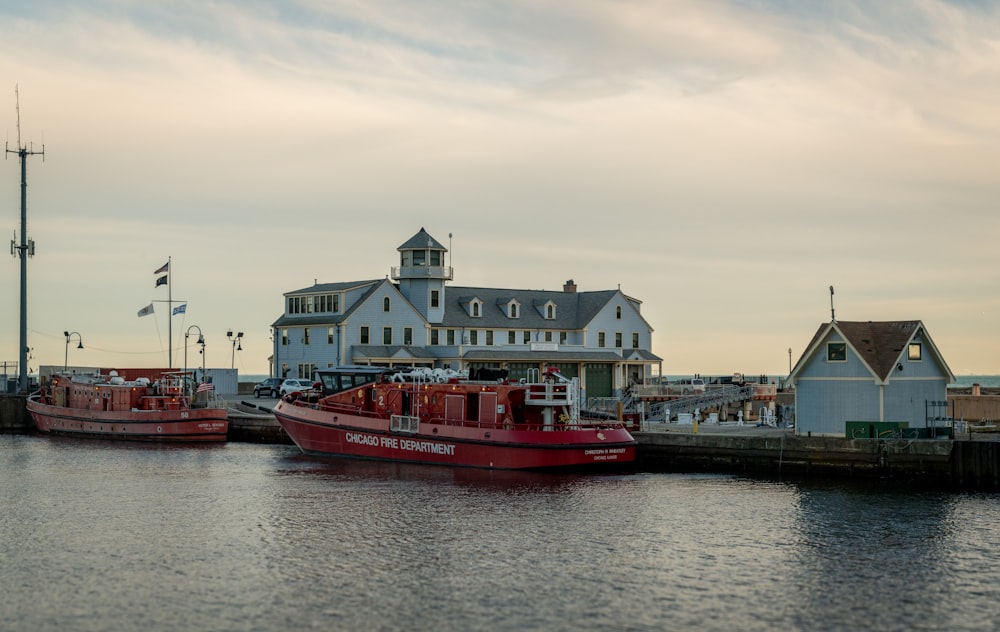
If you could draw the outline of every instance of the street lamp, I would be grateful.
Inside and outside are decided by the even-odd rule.
[[[77,332],[72,332],[64,331],[64,335],[66,340],[66,344],[64,362],[64,372],[68,371],[68,350],[72,335],[73,336],[77,336],[78,342],[78,349],[83,349],[82,340],[81,335]]]
[[[232,349],[231,368],[235,368],[235,351],[240,350],[241,352],[242,348],[240,342],[244,334],[244,333],[240,331],[234,336],[232,330],[228,330],[226,335],[231,341],[232,345]]]
[[[187,389],[187,382],[186,378],[187,368],[187,358],[188,338],[192,329],[197,329],[199,333],[197,344],[201,344],[201,348],[200,352],[203,358],[202,369],[204,374],[204,353],[205,341],[201,329],[196,325],[190,325],[185,333],[184,360],[184,377],[185,389]]]

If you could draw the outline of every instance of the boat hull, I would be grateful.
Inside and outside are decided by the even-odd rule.
[[[174,410],[98,411],[50,405],[29,397],[26,406],[38,431],[44,434],[123,440],[171,442],[225,442],[228,429],[227,411],[223,408],[193,408]]]
[[[393,432],[387,419],[329,412],[317,407],[282,401],[273,409],[277,419],[293,442],[305,453],[310,455],[510,470],[531,469],[604,467],[629,464],[635,460],[635,439],[619,424],[581,426],[564,430],[553,428],[508,428],[449,422],[420,423],[418,432]]]

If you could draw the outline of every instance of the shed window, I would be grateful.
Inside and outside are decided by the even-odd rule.
[[[832,342],[827,344],[827,362],[846,362],[847,358],[846,349],[846,343],[842,342]]]
[[[918,361],[922,360],[922,343],[911,343],[908,345],[907,356],[908,360],[913,361]]]

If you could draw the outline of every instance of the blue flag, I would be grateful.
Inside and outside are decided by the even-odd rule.
[[[186,303],[173,308],[172,313],[172,315],[183,314],[187,313],[186,312]]]

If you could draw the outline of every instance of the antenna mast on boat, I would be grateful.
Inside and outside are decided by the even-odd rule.
[[[20,291],[19,370],[18,392],[24,393],[28,392],[28,375],[27,310],[27,258],[34,255],[34,241],[26,238],[26,193],[27,189],[26,176],[26,161],[28,156],[35,155],[42,155],[44,163],[44,142],[40,152],[21,144],[19,104],[19,92],[16,84],[15,91],[17,122],[17,150],[11,150],[5,142],[5,154],[16,153],[20,160],[21,182],[20,211],[21,226],[20,245],[16,244],[16,240],[11,240],[11,253],[14,254],[15,250],[20,258]]]

